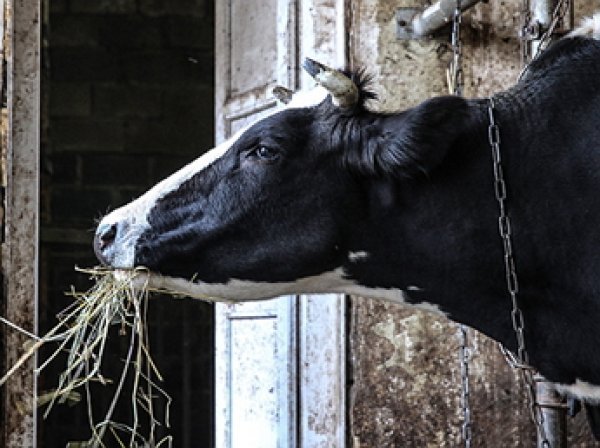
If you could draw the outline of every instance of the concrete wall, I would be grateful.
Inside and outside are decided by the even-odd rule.
[[[353,298],[351,308],[351,347],[352,373],[351,436],[355,447],[452,447],[461,445],[460,430],[462,415],[460,409],[460,366],[458,360],[460,334],[457,326],[443,319],[370,300]],[[401,6],[420,7],[428,2],[415,0],[352,0],[349,7],[351,64],[366,67],[375,75],[375,84],[381,100],[372,106],[381,110],[397,110],[411,106],[431,96],[447,93],[445,69],[451,56],[447,39],[423,41],[400,41],[395,38],[395,10]],[[470,334],[474,355],[471,365],[471,401],[474,437],[473,447],[534,447],[534,432],[525,403],[525,395],[517,375],[506,364],[493,341],[471,330]],[[520,1],[492,1],[487,4],[480,4],[465,16],[463,33],[464,45],[465,95],[469,97],[486,95],[509,86],[515,81],[521,69],[518,35]],[[584,416],[569,421],[571,447],[595,446],[588,431]],[[576,18],[591,14],[596,0],[576,0]]]
[[[44,76],[45,106],[42,163],[41,295],[40,314],[42,333],[56,322],[54,315],[71,301],[63,294],[73,285],[81,291],[90,286],[87,277],[74,272],[74,266],[92,266],[97,263],[91,248],[93,221],[107,211],[129,201],[155,183],[212,146],[214,125],[213,57],[214,53],[214,6],[211,0],[49,0],[45,28]],[[174,304],[171,298],[153,300],[150,305],[150,336],[153,356],[167,381],[163,385],[173,398],[171,421],[176,446],[210,446],[212,438],[213,315],[211,305],[185,299]],[[84,440],[89,436],[86,407],[83,403],[75,407],[60,406],[54,409],[48,420],[41,421],[40,447],[64,446],[67,440]],[[122,364],[126,343],[115,334],[110,348],[106,374],[113,377]],[[40,393],[56,386],[56,371],[50,370],[40,380]],[[107,391],[96,390],[96,404],[98,416],[108,397]],[[124,419],[129,406],[125,401],[121,415]]]

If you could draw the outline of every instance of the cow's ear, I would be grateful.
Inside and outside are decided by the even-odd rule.
[[[291,90],[285,87],[281,86],[277,86],[273,88],[272,92],[274,97],[278,100],[284,104],[288,104],[292,100],[294,92]]]
[[[466,131],[468,119],[468,104],[464,99],[453,96],[444,96],[431,99],[400,114],[387,116],[378,120],[365,130],[365,135],[362,158],[366,158],[372,166],[373,174],[386,177],[416,177],[430,174],[443,160],[459,135]]]

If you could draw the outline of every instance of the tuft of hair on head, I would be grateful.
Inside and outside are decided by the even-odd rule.
[[[354,110],[361,110],[365,108],[365,102],[369,100],[378,100],[377,95],[372,88],[373,86],[374,79],[373,75],[369,74],[365,68],[339,70],[350,79],[351,79],[358,89],[359,95],[357,103],[354,108]]]
[[[600,12],[595,14],[591,17],[588,17],[582,20],[581,25],[570,33],[569,33],[568,37],[586,37],[595,39],[600,40]]]

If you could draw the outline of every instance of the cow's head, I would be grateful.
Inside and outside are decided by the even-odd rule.
[[[427,150],[434,138],[426,134],[417,152],[415,144],[423,120],[436,115],[435,108],[392,116],[377,115],[365,110],[362,103],[372,96],[364,87],[364,77],[354,74],[345,75],[309,60],[304,66],[320,85],[312,91],[296,94],[285,107],[260,120],[158,184],[141,197],[105,216],[98,227],[93,245],[98,257],[105,265],[125,269],[142,266],[163,276],[154,277],[158,285],[181,290],[191,295],[209,295],[239,299],[258,299],[287,293],[340,291],[351,281],[344,276],[343,267],[361,248],[353,246],[355,231],[368,215],[369,194],[365,186],[372,180],[424,170],[441,156]],[[388,128],[393,119],[394,133]]]

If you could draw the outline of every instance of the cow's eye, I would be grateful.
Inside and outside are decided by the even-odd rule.
[[[275,149],[270,147],[264,146],[259,146],[248,154],[249,156],[261,160],[268,161],[272,161],[278,158],[279,152]]]

